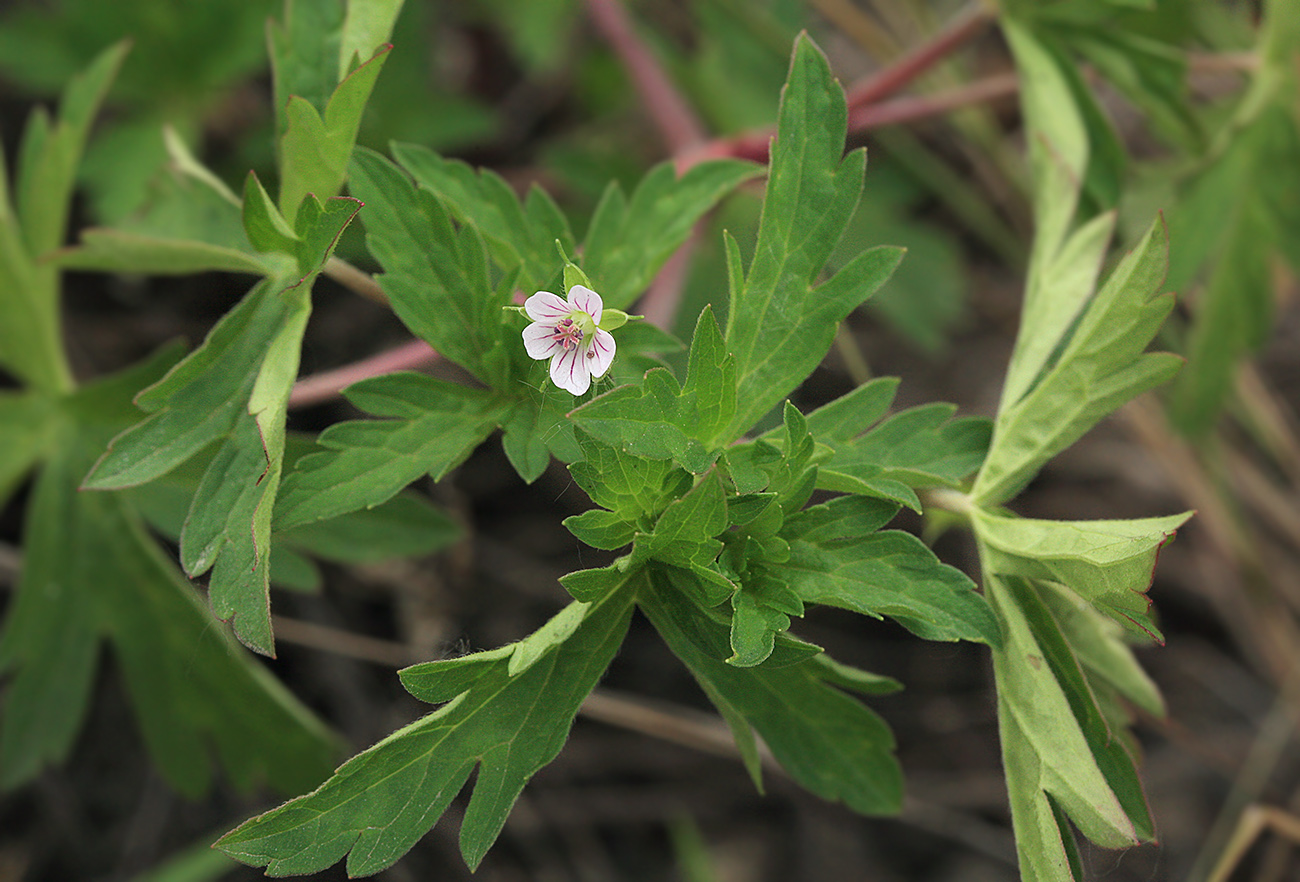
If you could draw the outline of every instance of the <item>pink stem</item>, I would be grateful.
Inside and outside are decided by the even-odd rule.
[[[295,383],[289,399],[289,408],[308,406],[336,398],[342,389],[360,380],[390,372],[428,367],[440,360],[440,356],[423,341],[415,340],[369,358],[335,369],[306,377]]]
[[[705,140],[706,134],[698,119],[661,67],[651,51],[636,33],[629,17],[619,0],[586,0],[593,22],[624,64],[635,87],[640,94],[671,154],[681,152]]]
[[[946,113],[965,106],[984,103],[1014,94],[1018,89],[1018,79],[1014,72],[987,77],[959,87],[925,96],[910,96],[849,109],[848,128],[851,133],[859,133],[873,128],[917,120]],[[775,133],[773,128],[713,140],[679,157],[677,163],[679,174],[699,162],[722,158],[741,158],[763,163],[769,161],[769,144]]]
[[[945,113],[966,106],[985,103],[1016,94],[1020,82],[1015,72],[992,76],[949,90],[925,96],[905,97],[854,108],[849,111],[848,122],[850,131],[859,132],[874,128],[911,121]]]
[[[687,271],[699,237],[700,227],[697,223],[690,235],[665,263],[639,303],[638,308],[648,323],[667,331],[671,331],[678,313]]]
[[[974,3],[928,41],[916,47],[881,70],[861,80],[847,91],[846,96],[850,110],[876,103],[902,89],[936,64],[949,56],[958,48],[980,34],[993,18],[984,3]]]

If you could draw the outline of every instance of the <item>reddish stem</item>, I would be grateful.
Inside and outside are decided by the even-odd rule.
[[[358,381],[389,372],[429,367],[441,358],[426,342],[416,340],[363,360],[332,370],[309,376],[296,382],[290,396],[288,406],[292,408],[308,406],[332,399],[339,395],[340,390]]]
[[[949,90],[924,96],[909,96],[850,109],[848,119],[849,131],[856,132],[911,121],[942,114],[967,106],[986,103],[1016,94],[1019,87],[1019,78],[1014,72],[984,78]]]
[[[850,111],[879,101],[894,94],[978,35],[992,20],[992,15],[983,3],[974,3],[926,42],[914,48],[882,69],[858,82],[845,93]]]
[[[619,0],[586,0],[593,23],[623,62],[634,86],[641,96],[666,145],[671,153],[681,152],[705,140],[706,136],[703,126],[648,47],[636,33],[631,21]]]

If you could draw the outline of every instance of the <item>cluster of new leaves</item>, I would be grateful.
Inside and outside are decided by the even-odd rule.
[[[827,353],[837,324],[882,284],[901,256],[897,248],[873,248],[823,282],[821,273],[861,194],[864,154],[844,155],[845,101],[821,53],[804,37],[798,42],[783,97],[754,259],[745,269],[737,243],[729,238],[730,296],[725,331],[706,307],[693,335],[684,382],[661,366],[572,408],[555,393],[534,388],[542,369],[521,361],[517,326],[503,338],[498,317],[512,289],[554,279],[553,242],[567,253],[574,243],[560,215],[539,190],[519,204],[496,178],[406,146],[393,151],[414,182],[387,160],[363,151],[353,165],[353,189],[366,203],[370,247],[385,268],[380,284],[410,328],[492,388],[480,392],[406,375],[370,380],[348,394],[385,421],[342,424],[321,436],[326,451],[305,459],[285,492],[294,521],[380,501],[422,473],[445,473],[496,425],[520,474],[531,479],[554,452],[599,507],[565,521],[575,536],[594,547],[624,552],[608,567],[575,572],[560,580],[575,600],[540,630],[512,646],[404,670],[407,689],[440,708],[349,761],[319,789],[242,825],[218,842],[226,852],[277,874],[316,871],[346,856],[350,874],[372,873],[392,863],[435,823],[477,766],[478,773],[461,830],[462,853],[474,867],[494,840],[524,782],[558,752],[580,704],[616,651],[634,606],[645,614],[729,722],[751,774],[759,782],[759,736],[794,777],[815,793],[872,814],[899,810],[902,777],[885,723],[847,692],[874,694],[898,688],[891,680],[841,665],[787,630],[810,604],[827,604],[897,621],[925,638],[1000,643],[997,620],[970,580],[905,532],[882,530],[903,504],[918,508],[917,487],[955,487],[980,464],[990,435],[987,420],[952,420],[950,406],[923,407],[884,419],[897,383],[879,380],[805,417],[785,400]],[[652,172],[629,200],[612,188],[597,211],[582,251],[583,270],[571,265],[564,275],[605,292],[610,306],[627,305],[707,205],[754,171],[738,162],[703,165],[676,179],[663,167]],[[774,408],[782,415],[780,428],[748,441],[741,436]],[[818,487],[841,494],[809,507]]]
[[[1172,354],[1144,352],[1173,305],[1172,296],[1160,294],[1169,261],[1163,221],[1157,220],[1097,290],[1097,281],[1115,223],[1114,211],[1093,214],[1082,192],[1097,161],[1086,106],[1077,102],[1070,67],[1034,25],[1013,17],[1003,23],[1021,75],[1034,184],[1037,225],[1020,328],[987,455],[966,501],[980,552],[985,593],[1001,625],[1003,643],[993,649],[1003,755],[1023,878],[1039,882],[1082,878],[1070,821],[1092,840],[1111,848],[1153,839],[1154,831],[1136,772],[1125,701],[1158,715],[1163,711],[1160,697],[1133,657],[1125,639],[1159,639],[1146,596],[1158,552],[1189,514],[1132,521],[1067,522],[1018,518],[1002,509],[1049,461],[1122,403],[1174,376],[1182,361]]]

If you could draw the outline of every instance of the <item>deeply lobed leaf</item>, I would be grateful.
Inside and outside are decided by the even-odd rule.
[[[642,591],[639,605],[672,650],[685,664],[729,724],[755,783],[762,786],[755,731],[783,766],[803,786],[828,801],[841,801],[856,811],[873,815],[897,812],[902,798],[902,773],[893,754],[894,740],[886,724],[865,706],[832,686],[888,692],[894,683],[869,676],[845,676],[845,669],[817,655],[773,656],[763,666],[740,668],[724,663],[732,648],[727,627],[700,615],[698,607],[676,595],[676,588],[660,577],[653,577],[649,587]]]
[[[842,159],[847,119],[843,93],[833,79],[826,59],[805,35],[798,40],[782,98],[755,254],[746,276],[740,271],[738,255],[730,248],[731,297],[726,334],[727,347],[734,356],[739,384],[738,408],[726,433],[731,439],[739,436],[804,380],[829,349],[837,324],[885,282],[901,258],[901,250],[882,247],[863,252],[824,284],[815,282],[853,214],[861,192],[865,153],[857,150]]]
[[[278,875],[318,872],[346,856],[349,876],[373,874],[392,864],[435,824],[477,765],[479,772],[461,828],[461,850],[469,867],[475,868],[500,831],[510,809],[527,780],[559,752],[580,703],[592,689],[622,641],[631,611],[631,592],[615,592],[599,604],[571,604],[533,637],[511,646],[458,659],[416,666],[403,672],[403,682],[416,697],[446,704],[348,761],[319,789],[248,821],[218,841],[217,846],[235,858]]]
[[[489,280],[483,238],[470,226],[457,232],[445,207],[428,189],[417,189],[401,170],[377,153],[360,148],[353,157],[351,191],[367,205],[364,219],[369,249],[385,270],[378,280],[399,319],[437,351],[495,388],[506,388],[508,372],[502,312],[513,287],[494,284]]]
[[[1070,445],[1107,414],[1140,393],[1169,380],[1182,364],[1182,359],[1167,353],[1143,353],[1174,304],[1171,297],[1158,295],[1167,264],[1167,246],[1163,223],[1157,220],[1134,249],[1123,260],[1085,310],[1059,356],[1028,393],[1015,402],[1005,402],[995,423],[992,445],[972,489],[972,498],[985,507],[997,506],[1014,496],[1048,460]]]
[[[284,529],[382,504],[425,473],[439,479],[465,459],[510,412],[513,403],[489,393],[407,372],[377,377],[354,384],[344,393],[356,406],[385,419],[342,422],[328,428],[317,441],[326,450],[303,458],[287,478],[276,516],[276,527]]]
[[[0,779],[7,788],[27,781],[45,765],[63,760],[80,730],[103,643],[112,647],[149,750],[166,780],[183,793],[196,797],[210,787],[216,760],[241,790],[265,783],[290,794],[321,780],[339,747],[324,726],[215,624],[194,591],[150,536],[124,494],[77,493],[77,483],[106,438],[135,416],[129,397],[176,357],[165,353],[161,359],[91,386],[59,404],[57,427],[43,453],[45,461],[29,504],[24,568],[0,646],[0,667],[13,673],[0,732]]]

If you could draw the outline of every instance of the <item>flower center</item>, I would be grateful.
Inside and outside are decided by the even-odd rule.
[[[559,321],[555,327],[552,338],[561,344],[563,348],[567,350],[579,345],[583,337],[583,332],[572,315]]]

